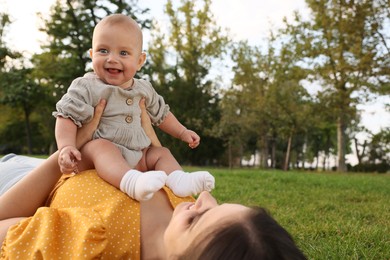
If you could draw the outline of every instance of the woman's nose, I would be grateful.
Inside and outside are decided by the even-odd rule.
[[[204,211],[217,206],[218,205],[216,200],[209,192],[205,191],[198,196],[198,197],[193,207],[193,209],[203,212]]]

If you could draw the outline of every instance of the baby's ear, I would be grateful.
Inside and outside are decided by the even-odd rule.
[[[91,59],[92,59],[93,53],[92,47],[90,50],[89,48],[89,54]]]
[[[140,55],[138,63],[138,71],[141,70],[141,69],[143,66],[146,60],[146,53],[144,52],[143,51]]]

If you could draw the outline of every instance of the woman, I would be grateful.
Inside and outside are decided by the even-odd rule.
[[[41,259],[59,258],[86,259],[98,258],[103,259],[306,259],[294,243],[290,235],[280,226],[262,209],[253,209],[237,204],[226,204],[218,205],[215,199],[207,192],[202,192],[196,201],[191,198],[177,198],[168,189],[160,190],[148,201],[136,202],[98,177],[94,171],[87,171],[68,178],[52,194],[49,207],[42,207],[61,176],[57,161],[59,154],[55,153],[0,197],[0,241],[4,241],[1,254],[2,258]],[[94,120],[78,132],[78,146],[84,143],[89,139],[99,120],[104,104],[97,106]],[[143,167],[148,168],[148,153]]]

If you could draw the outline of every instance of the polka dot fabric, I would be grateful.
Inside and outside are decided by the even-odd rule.
[[[2,248],[1,259],[8,259],[131,259],[140,259],[140,204],[104,181],[97,176],[96,171],[92,170],[75,175],[63,182],[54,193],[50,207],[41,207],[33,217],[24,220],[10,228]],[[173,207],[184,201],[193,201],[193,198],[178,198],[168,188],[164,188]]]

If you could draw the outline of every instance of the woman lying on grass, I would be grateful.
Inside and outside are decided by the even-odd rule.
[[[0,243],[2,242],[1,258],[12,259],[57,259],[61,258],[70,259],[200,259],[306,259],[287,232],[263,208],[251,208],[237,204],[218,204],[208,191],[201,193],[196,201],[191,197],[179,198],[166,188],[156,192],[150,200],[139,202],[130,198],[119,190],[100,179],[94,170],[85,171],[75,175],[62,176],[57,161],[59,153],[55,153],[28,174],[0,197]],[[96,109],[94,120],[78,132],[78,145],[80,146],[88,141],[98,123],[104,104],[100,104]],[[4,174],[4,168],[9,173],[6,162],[0,163],[0,175]],[[20,162],[20,168],[28,169]]]

